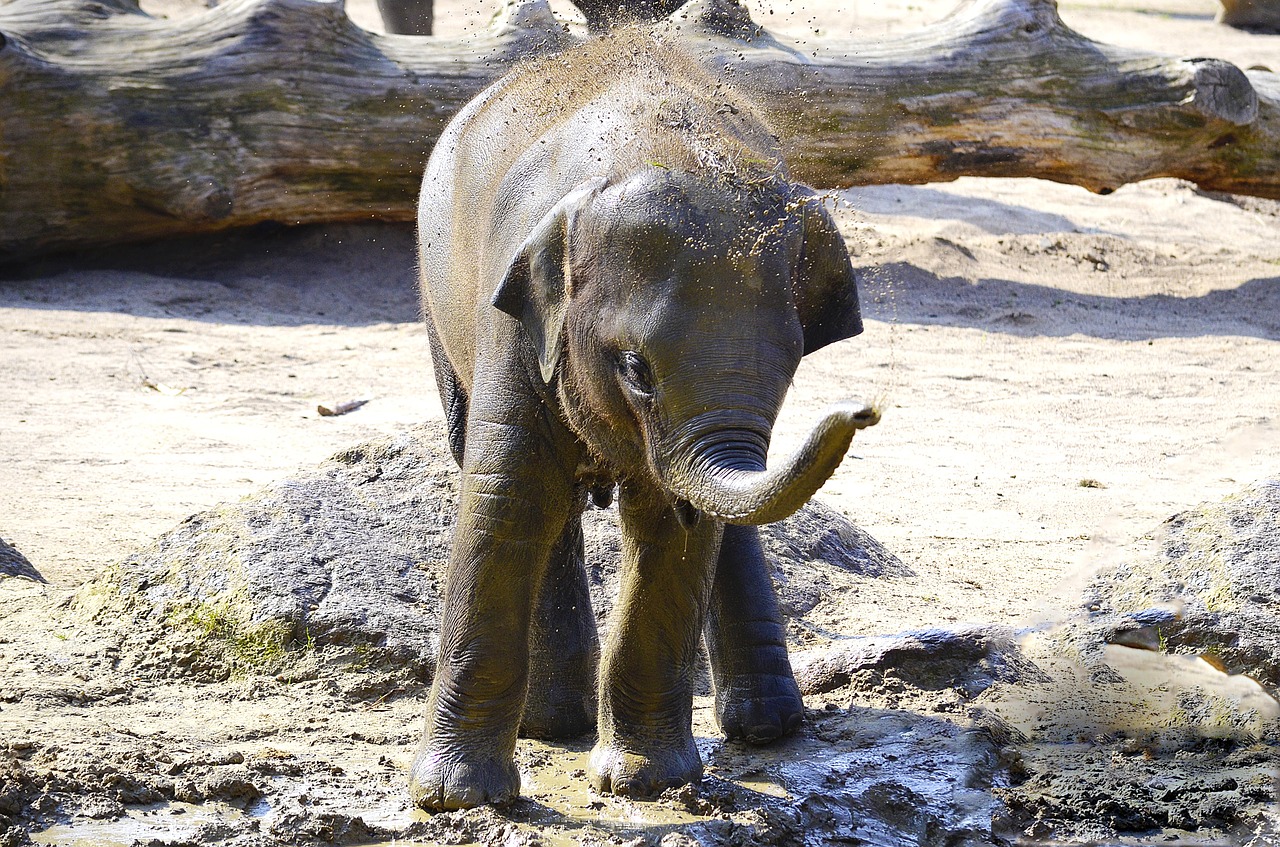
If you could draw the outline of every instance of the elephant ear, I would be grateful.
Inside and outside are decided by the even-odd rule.
[[[861,333],[863,329],[856,279],[843,238],[830,214],[815,195],[809,193],[800,203],[803,229],[799,257],[793,283],[793,293],[804,333],[804,355],[809,354],[825,346]]]
[[[571,281],[568,276],[569,234],[572,230],[574,217],[603,185],[606,179],[598,177],[581,183],[564,196],[535,226],[513,256],[491,302],[495,307],[520,321],[537,355],[541,374],[545,382],[550,383],[561,354],[563,330],[568,309]]]

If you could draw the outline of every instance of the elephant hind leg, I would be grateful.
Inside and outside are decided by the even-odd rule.
[[[761,745],[794,731],[803,720],[804,708],[799,688],[794,678],[786,648],[785,630],[756,527],[725,526],[704,634],[713,675],[718,723],[727,737]]]
[[[445,414],[450,451],[458,465],[462,467],[465,450],[468,413],[468,396],[452,365],[446,355],[432,321],[428,318],[426,325],[432,361],[438,389]]]
[[[377,4],[386,32],[393,34],[416,35],[423,36],[432,34],[433,22],[433,0],[377,0]]]
[[[594,730],[596,722],[596,672],[600,649],[585,568],[584,545],[580,511],[576,511],[570,517],[551,555],[533,615],[530,638],[530,684],[520,728],[522,737],[561,739],[578,737]]]

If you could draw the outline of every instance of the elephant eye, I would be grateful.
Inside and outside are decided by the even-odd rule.
[[[652,373],[650,367],[641,355],[633,351],[624,351],[621,355],[618,362],[618,369],[620,376],[629,389],[645,397],[651,397],[654,389]]]

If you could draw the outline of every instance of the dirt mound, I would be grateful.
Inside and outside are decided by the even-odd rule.
[[[1104,568],[1086,590],[1084,611],[1057,631],[1025,643],[1029,657],[1047,674],[1040,685],[1028,685],[1026,679],[991,694],[984,704],[1017,729],[1023,739],[1011,749],[1011,786],[998,792],[1025,836],[1106,843],[1137,833],[1201,833],[1223,844],[1273,844],[1280,835],[1280,816],[1276,813],[1280,770],[1280,644],[1280,481],[1272,480],[1175,515],[1163,524],[1156,554]]]
[[[272,483],[254,495],[191,517],[84,588],[77,601],[79,611],[121,633],[120,669],[157,677],[186,676],[209,682],[259,672],[294,680],[334,677],[372,697],[431,679],[439,629],[440,584],[453,528],[457,474],[439,427],[433,424],[344,450],[318,467]],[[822,602],[837,602],[857,579],[911,574],[900,560],[833,510],[814,501],[788,520],[766,528],[763,533],[782,607],[797,625]],[[615,510],[590,509],[583,518],[594,608],[605,627],[616,591],[620,544]]]

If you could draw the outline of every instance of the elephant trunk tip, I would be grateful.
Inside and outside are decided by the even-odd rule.
[[[834,417],[855,430],[866,429],[879,423],[882,417],[882,404],[877,401],[870,402],[850,400],[846,400],[835,403],[828,413],[829,418]]]

